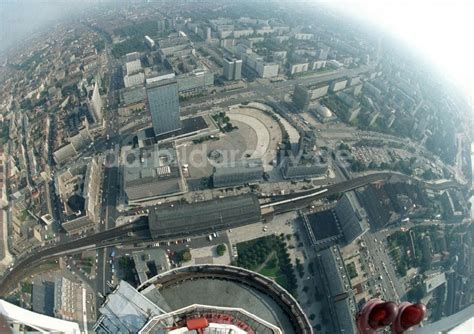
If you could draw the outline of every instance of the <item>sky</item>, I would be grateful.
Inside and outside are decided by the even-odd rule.
[[[474,1],[470,0],[432,1],[424,0],[398,1],[376,0],[337,0],[327,4],[354,16],[364,19],[389,32],[409,46],[416,49],[417,53],[429,63],[433,64],[438,71],[444,74],[463,91],[465,95],[470,101],[474,101],[474,39],[472,33],[474,29]]]

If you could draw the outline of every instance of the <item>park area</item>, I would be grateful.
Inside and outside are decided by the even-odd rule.
[[[238,259],[237,264],[238,266],[255,271],[263,275],[273,279],[284,288],[294,295],[296,291],[297,284],[293,266],[291,263],[286,244],[284,240],[284,236],[279,236],[271,235],[237,244]]]

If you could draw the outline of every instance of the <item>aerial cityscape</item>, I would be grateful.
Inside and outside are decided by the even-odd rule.
[[[0,50],[0,333],[213,333],[217,334],[396,333],[461,333],[454,330],[467,321],[474,330],[474,189],[472,184],[474,149],[474,114],[468,99],[440,73],[388,36],[317,2],[251,1],[89,1],[74,4],[74,13],[46,24]]]

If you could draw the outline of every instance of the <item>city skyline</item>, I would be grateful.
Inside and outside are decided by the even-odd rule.
[[[371,334],[381,330],[394,333],[455,332],[470,323],[474,306],[474,213],[473,178],[474,140],[472,107],[460,86],[469,75],[470,59],[456,84],[449,79],[470,53],[464,29],[447,41],[453,30],[464,26],[466,13],[457,14],[460,7],[435,4],[425,14],[421,1],[414,5],[358,1],[330,4],[311,1],[217,1],[173,1],[73,2],[66,8],[63,1],[47,4],[32,17],[35,6],[27,1],[2,3],[2,14],[13,12],[2,24],[0,42],[13,41],[0,56],[0,329],[13,333],[26,331],[163,333],[280,334],[344,333]],[[444,17],[456,20],[450,25],[432,25]],[[27,21],[31,23],[17,31],[14,27]]]

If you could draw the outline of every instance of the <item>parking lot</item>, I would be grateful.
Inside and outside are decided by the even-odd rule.
[[[386,148],[382,147],[357,146],[356,146],[352,147],[352,155],[358,160],[362,162],[367,165],[372,162],[378,165],[382,163],[391,163],[392,161],[391,157],[388,152]]]

